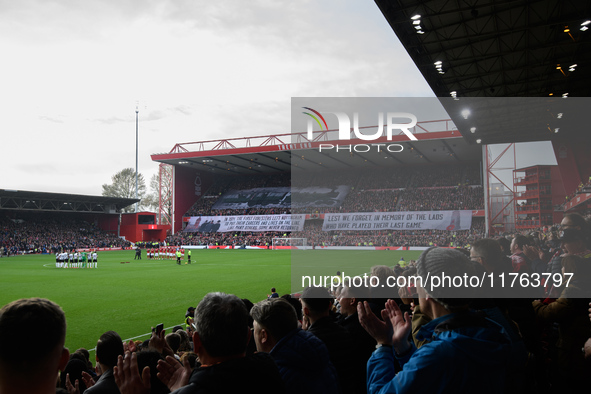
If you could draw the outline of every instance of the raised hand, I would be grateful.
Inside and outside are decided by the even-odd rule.
[[[150,370],[148,366],[143,369],[141,378],[140,376],[137,363],[137,357],[135,353],[126,352],[125,357],[120,355],[118,358],[117,366],[114,367],[113,372],[114,377],[121,394],[149,394],[151,386],[150,381]]]
[[[79,381],[77,378],[75,381],[75,386],[73,386],[70,380],[69,373],[66,374],[66,379],[65,386],[66,390],[71,394],[80,394],[79,387]]]
[[[161,330],[159,334],[154,330],[149,341],[149,346],[155,349],[160,353],[165,356],[169,355],[173,357],[174,353],[168,344],[165,339],[165,330]]]
[[[157,366],[158,372],[157,377],[172,391],[173,391],[188,384],[191,373],[191,367],[187,358],[182,366],[174,357],[167,356],[165,360],[159,360]]]
[[[392,327],[386,309],[382,310],[381,313],[383,321],[376,316],[371,309],[367,301],[357,304],[358,317],[361,324],[366,331],[375,339],[378,344],[392,345]]]
[[[386,303],[386,312],[392,328],[392,337],[391,342],[397,354],[401,354],[405,352],[410,348],[410,344],[408,340],[408,337],[412,328],[411,320],[408,312],[402,313],[402,312],[394,300],[388,300]],[[383,311],[381,316],[384,316]]]
[[[82,373],[82,379],[86,386],[88,388],[92,387],[96,382],[94,380],[91,375],[84,371]]]

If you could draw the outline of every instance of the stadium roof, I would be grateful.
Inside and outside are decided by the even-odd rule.
[[[284,134],[278,135],[227,139],[178,144],[168,153],[152,154],[152,160],[172,165],[186,166],[198,169],[231,175],[244,174],[264,174],[278,172],[288,172],[296,168],[308,171],[336,170],[428,164],[441,163],[456,163],[480,160],[482,154],[479,146],[470,145],[462,137],[451,120],[419,122],[412,132],[419,141],[411,141],[404,135],[394,136],[390,142],[384,137],[370,144],[383,144],[378,151],[378,147],[369,145],[368,141],[356,140],[336,141],[331,137],[335,130],[315,131],[313,140],[308,140],[305,133]],[[368,152],[364,152],[365,147],[358,147],[358,151],[348,152],[345,147],[356,144],[365,144],[370,147]],[[399,144],[403,146],[402,152],[394,152],[400,148],[392,147],[389,153],[386,146],[391,144]],[[326,148],[319,152],[321,144]]]
[[[371,151],[362,155],[354,154],[344,162],[330,153],[322,154],[317,150],[317,144],[307,148],[297,144],[310,142],[303,139],[296,139],[290,134],[178,144],[168,153],[152,155],[152,160],[167,164],[193,166],[211,171],[224,171],[230,174],[264,173],[290,170],[291,165],[309,169],[348,168],[352,160],[363,160],[353,166],[374,165],[384,166],[386,160],[398,165],[480,160],[481,156],[480,144],[488,144],[569,139],[591,143],[591,133],[586,131],[588,109],[591,105],[591,73],[585,68],[591,66],[591,0],[526,0],[508,1],[482,0],[471,2],[443,0],[374,0],[451,118],[457,134],[452,134],[449,127],[442,128],[447,134],[438,136],[434,133],[416,143],[401,139],[405,152],[386,155]]]
[[[139,199],[98,196],[92,196],[71,194],[53,193],[4,189],[0,189],[0,209],[38,211],[72,212],[85,213],[102,213],[109,214],[118,213],[124,208],[140,201]]]
[[[437,96],[454,98],[443,103],[452,119],[469,142],[496,143],[548,140],[563,138],[587,139],[589,134],[580,130],[585,123],[588,100],[572,100],[572,98],[591,96],[591,74],[588,69],[591,64],[591,2],[587,0],[548,0],[506,1],[484,0],[465,2],[445,0],[375,0],[386,19]],[[507,97],[568,98],[568,100],[533,100],[517,102],[513,101],[465,101],[470,97],[493,98]],[[470,122],[465,122],[461,115],[467,104],[473,105]],[[478,113],[478,109],[487,109],[486,113]],[[475,134],[469,130],[476,126]]]

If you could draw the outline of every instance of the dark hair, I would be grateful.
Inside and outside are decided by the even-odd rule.
[[[295,309],[288,301],[282,298],[274,298],[261,301],[254,305],[251,311],[251,315],[256,322],[265,328],[274,339],[278,341],[292,331],[298,327],[298,321]]]
[[[510,246],[511,242],[506,238],[504,237],[500,237],[496,239],[499,244],[501,247],[502,253],[505,255],[510,255]]]
[[[370,291],[369,287],[365,286],[364,284],[360,286],[355,286],[353,282],[349,287],[349,283],[345,283],[342,289],[346,289],[347,298],[354,298],[358,301],[364,301],[370,298]]]
[[[157,376],[158,373],[157,366],[159,360],[164,360],[164,358],[158,351],[151,349],[147,350],[143,350],[136,353],[137,357],[137,361],[138,369],[141,376],[143,370],[147,365],[150,369],[150,385],[151,383],[150,392],[152,394],[166,394],[171,392],[168,388]]]
[[[248,325],[251,329],[253,326],[253,320],[251,316],[250,315],[250,311],[254,305],[249,299],[241,299],[245,306],[247,310],[248,314]]]
[[[531,244],[531,240],[527,237],[522,235],[516,235],[514,238],[515,245],[521,249],[525,246]]]
[[[112,368],[117,364],[118,356],[120,355],[124,355],[124,348],[121,337],[114,331],[108,331],[102,334],[97,343],[96,350],[96,357],[100,363]]]
[[[80,348],[76,350],[75,353],[79,353],[83,355],[87,361],[89,361],[90,355],[88,350],[84,348]]]
[[[284,295],[279,298],[281,298],[285,300],[292,305],[292,306],[296,312],[296,315],[298,320],[302,320],[303,316],[302,315],[301,304],[298,298],[295,297],[290,294],[284,294]]]
[[[186,331],[182,330],[180,330],[175,333],[180,336],[180,341],[179,352],[181,351],[185,351],[194,350],[192,349],[191,338],[190,340],[189,335]]]
[[[586,233],[588,228],[588,225],[584,217],[579,214],[575,213],[568,213],[564,215],[563,220],[567,219],[573,223],[573,226],[577,226],[582,231]]]
[[[60,375],[60,387],[65,389],[67,376],[69,375],[70,383],[75,387],[75,381],[78,380],[80,392],[83,393],[87,388],[82,378],[82,372],[87,371],[87,363],[77,358],[71,358],[68,362],[65,368]]]
[[[63,310],[55,303],[47,299],[35,298],[29,298],[11,302],[0,309],[0,364],[9,369],[13,373],[25,373],[32,378],[31,371],[36,370],[38,365],[46,363],[58,346],[64,346],[66,331],[66,319]],[[38,333],[42,329],[42,336]],[[32,353],[36,357],[31,357]]]
[[[327,288],[323,287],[307,287],[302,293],[300,300],[306,303],[311,312],[317,314],[321,314],[327,312],[331,307],[333,303],[333,298]]]
[[[485,262],[487,268],[491,269],[495,272],[506,272],[512,269],[504,255],[501,246],[498,241],[490,238],[484,238],[475,241],[472,245],[472,248],[478,256],[480,256]]]
[[[246,349],[249,329],[248,326],[248,313],[244,304],[237,296],[218,292],[207,294],[200,302],[195,313],[195,319],[196,331],[199,335],[200,340],[203,346],[210,356],[229,356],[244,353]]]
[[[173,353],[177,353],[179,349],[181,342],[181,338],[179,334],[175,333],[170,333],[165,336],[165,339],[167,343],[170,347],[172,349]]]

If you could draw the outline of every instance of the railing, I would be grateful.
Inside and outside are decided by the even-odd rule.
[[[308,138],[307,132],[294,132],[274,135],[232,138],[195,142],[179,143],[175,145],[169,153],[175,153],[229,149],[235,149],[251,147],[275,145],[281,145],[297,143],[307,143],[321,141],[337,140],[339,130],[324,130],[322,131],[313,131],[312,138]],[[424,134],[451,131],[457,131],[457,126],[449,119],[444,120],[438,120],[417,122],[415,127],[408,129],[413,134]],[[374,126],[359,127],[359,129],[376,129],[378,125]]]

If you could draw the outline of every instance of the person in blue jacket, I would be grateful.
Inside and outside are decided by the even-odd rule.
[[[454,277],[468,277],[475,272],[470,260],[462,253],[453,249],[431,248],[423,253],[417,263],[417,287],[421,312],[430,317],[431,321],[420,328],[417,337],[418,341],[429,340],[418,349],[409,338],[412,326],[408,313],[403,314],[397,304],[392,300],[387,301],[381,313],[383,320],[378,319],[372,311],[368,303],[358,304],[359,319],[363,326],[376,340],[378,345],[367,364],[367,393],[465,393],[469,392],[498,393],[505,391],[505,380],[510,353],[510,340],[503,328],[495,322],[469,310],[469,302],[474,293],[470,286],[458,286],[459,280],[446,287],[435,285],[443,276]],[[400,364],[401,370],[395,370],[395,359]]]

